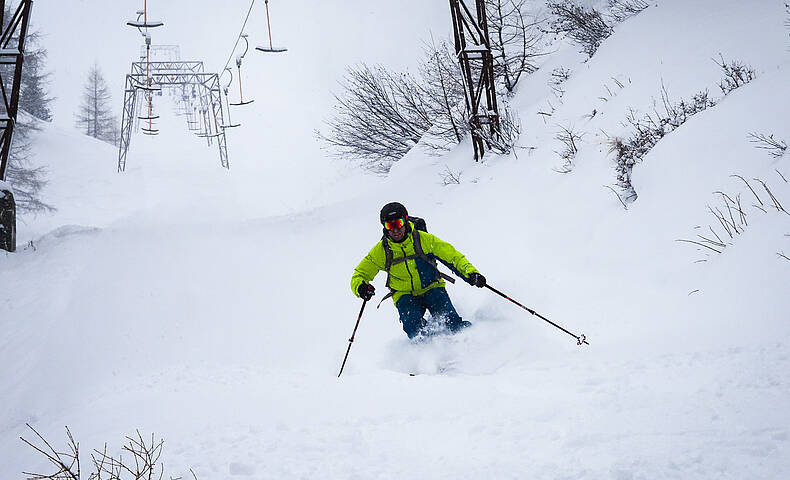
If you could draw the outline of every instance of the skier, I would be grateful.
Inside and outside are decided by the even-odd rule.
[[[436,260],[440,261],[468,283],[481,288],[486,285],[486,279],[466,258],[451,245],[424,231],[424,221],[416,218],[410,220],[406,209],[401,203],[393,202],[384,206],[380,213],[380,221],[383,227],[383,237],[357,266],[351,280],[351,288],[355,295],[367,301],[375,295],[375,289],[370,283],[380,270],[388,273],[386,285],[391,291],[383,300],[391,296],[398,310],[403,329],[410,339],[420,335],[431,335],[425,328],[427,323],[423,317],[427,308],[435,319],[443,323],[451,333],[455,333],[472,325],[458,315],[445,289],[445,278],[452,283],[455,279],[438,271]],[[415,224],[421,224],[419,230]]]

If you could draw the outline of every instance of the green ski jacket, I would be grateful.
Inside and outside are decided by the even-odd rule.
[[[429,233],[416,230],[413,223],[409,221],[409,232],[406,238],[400,243],[393,242],[388,236],[377,243],[355,269],[351,279],[351,290],[359,298],[358,289],[361,284],[371,282],[380,271],[387,271],[387,253],[384,245],[385,241],[392,254],[391,265],[389,269],[388,286],[393,294],[393,300],[395,305],[404,294],[421,295],[433,288],[445,286],[445,282],[441,277],[435,264],[437,260],[444,264],[460,277],[467,281],[470,274],[478,271],[467,259],[450,244]],[[417,235],[423,255],[419,255],[415,247],[415,235]]]

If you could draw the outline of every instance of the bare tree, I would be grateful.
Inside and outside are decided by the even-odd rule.
[[[434,42],[426,46],[424,52],[425,56],[419,67],[421,81],[416,85],[419,96],[424,99],[428,116],[431,122],[430,138],[425,141],[426,147],[430,150],[436,152],[443,152],[452,146],[458,144],[469,131],[469,113],[466,106],[465,97],[465,90],[462,73],[454,52],[446,41],[437,46]]]
[[[348,68],[341,86],[343,93],[336,96],[335,116],[327,122],[328,130],[326,134],[318,132],[319,137],[335,150],[336,155],[360,160],[364,168],[380,174],[388,172],[391,166],[417,144],[424,133],[432,126],[422,102],[415,98],[412,102],[404,102],[401,91],[414,91],[416,81],[408,74],[396,74],[383,67],[363,65]]]
[[[116,144],[119,137],[117,118],[112,114],[110,91],[98,65],[94,64],[89,70],[83,90],[82,100],[75,118],[76,126],[87,135],[109,143]]]
[[[492,52],[495,63],[494,67],[495,75],[502,83],[508,93],[512,93],[523,73],[530,74],[537,70],[535,59],[546,54],[540,50],[540,43],[543,38],[544,34],[540,27],[543,22],[537,15],[530,15],[527,11],[528,0],[486,0],[486,7]]]

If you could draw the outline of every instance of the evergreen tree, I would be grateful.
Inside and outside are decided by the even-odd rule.
[[[38,32],[30,32],[26,38],[25,51],[25,59],[23,65],[23,71],[20,88],[20,95],[19,108],[27,112],[40,120],[51,121],[52,117],[50,106],[52,99],[47,92],[47,84],[51,73],[44,70],[48,51],[40,46]]]
[[[45,70],[47,51],[39,44],[39,33],[30,28],[25,43],[25,58],[23,64],[20,90],[19,111],[10,149],[6,179],[14,188],[17,210],[21,213],[32,213],[55,210],[40,199],[40,191],[46,184],[46,169],[32,165],[30,151],[32,141],[31,134],[38,129],[37,123],[42,120],[48,121],[52,119],[50,105],[52,100],[47,91],[47,82],[50,74]],[[2,72],[6,93],[11,91],[13,77],[8,68]],[[6,3],[3,19],[5,28],[17,8]],[[10,45],[16,45],[13,40]]]
[[[111,96],[108,86],[97,64],[93,64],[89,72],[83,90],[82,101],[76,116],[76,126],[87,135],[116,145],[119,135],[116,118],[114,117],[110,106]]]

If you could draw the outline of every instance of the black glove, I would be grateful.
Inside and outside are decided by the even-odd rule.
[[[474,272],[469,275],[468,280],[470,284],[477,287],[482,288],[486,286],[486,279],[481,273]]]
[[[375,294],[375,288],[371,285],[367,283],[362,283],[358,288],[357,292],[362,299],[369,301]]]

